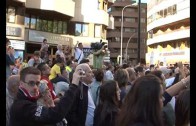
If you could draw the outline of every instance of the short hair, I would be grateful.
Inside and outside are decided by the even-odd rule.
[[[42,71],[46,70],[45,69],[45,67],[43,67],[47,64],[44,62],[40,63],[37,67],[41,72],[42,74]]]
[[[13,75],[9,77],[7,81],[7,88],[10,95],[15,94],[15,92],[13,92],[13,88],[18,88],[20,83],[20,76],[18,75]]]
[[[45,41],[47,41],[47,39],[43,39],[43,43]]]
[[[61,57],[57,57],[56,59],[56,63],[63,63],[64,61]]]
[[[117,70],[114,75],[114,81],[115,79],[118,83],[119,88],[123,87],[127,85],[129,80],[129,75],[127,71],[128,70],[122,69],[121,68]]]
[[[34,67],[27,67],[23,69],[20,71],[20,79],[21,81],[25,81],[26,76],[29,74],[37,75],[41,75],[41,74],[40,70]]]
[[[103,70],[101,69],[97,69],[94,73],[95,79],[99,82],[101,82],[103,80],[104,74]]]
[[[72,60],[67,60],[66,63],[67,67],[68,66],[72,64]]]
[[[150,68],[155,67],[155,66],[156,65],[152,64],[151,63]]]
[[[84,59],[81,60],[79,64],[86,63],[90,62],[89,59],[84,58]]]
[[[40,56],[40,51],[34,51],[34,56]]]

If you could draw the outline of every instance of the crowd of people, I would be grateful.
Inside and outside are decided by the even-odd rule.
[[[6,102],[6,125],[11,126],[82,126],[186,126],[190,125],[190,67],[179,62],[174,65],[169,67],[165,66],[161,63],[156,65],[151,64],[150,66],[141,63],[135,66],[124,63],[122,66],[118,65],[113,66],[111,63],[104,63],[102,58],[101,64],[89,65],[89,60],[84,57],[82,43],[78,42],[74,48],[74,55],[71,59],[66,57],[62,50],[62,45],[57,46],[57,51],[55,54],[55,59],[51,64],[49,61],[47,40],[44,39],[40,51],[35,51],[33,57],[28,61],[27,65],[23,65],[20,60],[13,57],[14,53],[14,50],[9,41],[7,38],[6,45]],[[104,47],[94,53],[95,56],[105,54],[105,49]]]

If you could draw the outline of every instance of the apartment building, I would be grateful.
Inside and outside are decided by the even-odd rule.
[[[22,30],[21,31],[23,36],[17,39],[24,41],[23,42],[24,47],[23,52],[23,57],[28,60],[32,55],[35,50],[39,50],[42,42],[45,37],[49,44],[50,56],[54,58],[54,55],[57,49],[56,46],[61,43],[64,46],[68,46],[72,48],[72,54],[73,52],[73,47],[78,41],[83,43],[85,56],[88,56],[91,52],[90,46],[92,42],[98,42],[102,39],[103,42],[107,42],[106,37],[106,32],[108,25],[108,20],[109,16],[107,12],[108,5],[111,5],[113,2],[113,0],[65,0],[7,0],[7,10],[10,10],[9,7],[13,5],[17,6],[16,2],[21,4],[18,4],[16,12],[18,12],[18,8],[23,10],[22,15],[17,13],[11,14],[7,11],[6,15],[11,18],[12,16],[15,17],[14,23],[6,22],[7,27],[6,32],[6,37],[11,38],[9,30],[9,25],[18,25],[19,24]],[[18,17],[20,17],[22,22],[18,24]]]
[[[132,62],[132,64],[136,64],[137,63],[138,55],[138,51],[140,51],[140,59],[145,59],[146,48],[147,30],[146,25],[147,27],[147,20],[146,22],[147,12],[147,4],[145,3],[141,3],[140,6],[140,49],[138,49],[138,27],[139,17],[138,13],[139,9],[138,4],[135,3],[135,1],[125,0],[116,0],[112,6],[111,7],[109,14],[110,14],[110,19],[112,20],[113,18],[114,22],[114,26],[112,27],[108,27],[108,31],[107,35],[108,45],[110,51],[110,55],[111,61],[115,63],[119,63],[117,57],[121,56],[120,55],[121,47],[121,29],[122,9],[127,5],[132,5],[130,6],[125,8],[123,12],[123,27],[122,56],[123,62]]]
[[[147,45],[148,47],[146,55],[146,62],[150,64],[156,64],[159,62],[164,62],[165,65],[175,64],[176,62],[181,61],[185,64],[189,64],[190,62],[190,0],[151,0],[148,4],[148,11],[147,15],[148,23],[147,28],[148,34]]]

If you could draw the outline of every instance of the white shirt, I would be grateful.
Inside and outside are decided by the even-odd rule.
[[[109,80],[114,80],[114,77],[111,71],[109,70],[107,70],[104,77],[106,77],[104,79],[106,80],[104,81]]]
[[[86,120],[85,122],[85,126],[93,126],[93,122],[94,116],[95,105],[90,92],[90,88],[89,90],[90,86],[88,89],[88,106]]]
[[[58,50],[57,50],[55,54],[56,55],[60,55],[60,57],[62,57],[65,61],[65,56],[63,52],[64,51]]]
[[[83,51],[81,49],[77,48],[75,49],[75,59],[78,59],[79,58],[78,63],[80,63],[81,60],[84,58],[84,54],[83,54]],[[80,56],[81,55],[81,56]],[[79,57],[80,57],[80,58]]]
[[[167,87],[171,86],[174,81],[175,77],[170,77],[172,78],[169,78],[165,80],[166,86]]]

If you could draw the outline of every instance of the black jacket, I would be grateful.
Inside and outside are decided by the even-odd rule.
[[[68,125],[69,126],[85,126],[86,117],[87,113],[88,105],[88,86],[85,85],[81,83],[80,84],[78,87],[76,95],[76,99],[74,99],[74,104],[73,102],[72,108],[68,114],[67,114],[65,118],[67,119]]]
[[[50,125],[54,125],[62,120],[69,111],[70,110],[72,105],[75,98],[77,86],[72,84],[71,84],[69,88],[69,90],[67,90],[62,98],[58,104],[54,107],[50,107],[50,108],[37,105],[37,101],[35,100],[29,100],[20,89],[17,95],[17,99],[14,102],[11,108],[10,113],[10,126],[44,126],[50,124]]]

